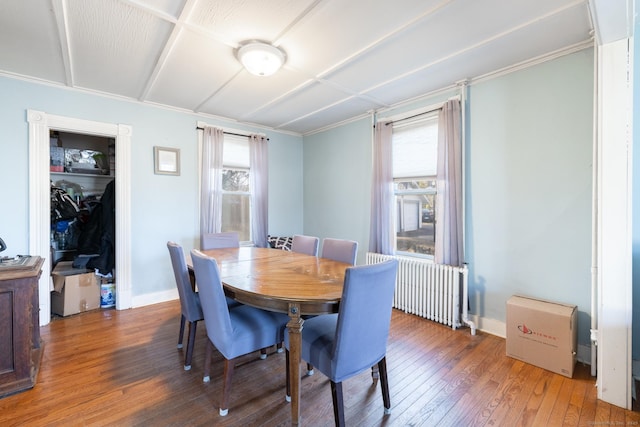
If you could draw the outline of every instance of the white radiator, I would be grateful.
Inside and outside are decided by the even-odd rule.
[[[463,322],[470,326],[472,335],[475,335],[476,327],[468,318],[467,305],[467,278],[468,270],[466,266],[460,267],[436,264],[429,261],[414,258],[379,254],[367,252],[366,257],[366,264],[373,264],[385,261],[389,259],[397,259],[399,262],[394,296],[393,307],[418,316],[450,326],[455,329],[461,326]]]

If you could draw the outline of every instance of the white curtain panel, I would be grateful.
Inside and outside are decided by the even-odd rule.
[[[373,174],[371,194],[371,219],[370,228],[369,251],[381,254],[390,255],[394,253],[393,219],[392,210],[394,205],[392,159],[392,126],[390,122],[386,123],[378,122],[375,127],[373,146]]]
[[[202,242],[202,235],[208,233],[217,233],[221,232],[222,180],[223,150],[224,134],[222,129],[208,126],[204,128],[202,156],[201,209],[201,222],[200,226],[201,240]]]
[[[250,177],[252,216],[251,215],[252,227],[252,239],[256,247],[267,247],[268,211],[268,158],[267,139],[263,136],[252,134],[249,139],[250,153]]]
[[[452,99],[445,103],[439,115],[438,132],[437,192],[436,211],[436,234],[435,263],[460,266],[464,263],[462,215],[462,152],[461,129],[461,111],[460,100]]]

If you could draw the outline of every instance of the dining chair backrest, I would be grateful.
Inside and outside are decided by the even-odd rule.
[[[179,244],[169,241],[167,245],[169,251],[173,269],[178,290],[182,314],[189,322],[203,319],[202,310],[196,294],[191,284],[184,254],[183,249]]]
[[[389,332],[398,261],[394,259],[376,264],[351,267],[346,270],[343,292],[339,310],[331,364],[334,370],[332,381],[340,382],[378,363],[386,355],[386,346]]]
[[[292,241],[291,252],[303,253],[309,255],[316,256],[318,255],[319,239],[318,237],[309,236],[303,235],[294,235]]]
[[[331,238],[324,238],[322,246],[322,253],[321,257],[330,259],[341,262],[347,263],[352,265],[356,265],[356,260],[358,245],[359,244],[355,241]]]
[[[223,232],[219,233],[206,233],[202,235],[201,240],[201,250],[239,247],[240,245],[239,240],[239,236],[237,232]]]
[[[223,289],[218,266],[216,260],[194,249],[191,253],[192,262],[198,285],[204,318],[207,330],[208,337],[220,352],[228,359],[232,359],[236,356],[231,354],[231,350],[232,344],[229,339],[232,335],[232,327],[229,314],[229,310]]]

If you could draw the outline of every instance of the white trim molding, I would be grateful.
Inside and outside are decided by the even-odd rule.
[[[597,374],[598,398],[620,407],[631,409],[632,405],[631,392],[632,384],[631,342],[632,320],[632,243],[631,239],[632,173],[632,85],[630,79],[632,72],[632,39],[623,39],[596,47],[597,63],[597,99],[595,104],[597,121],[596,143],[598,168],[597,175],[597,292]]]
[[[49,230],[50,224],[50,177],[49,168],[50,146],[49,133],[50,129],[62,131],[110,137],[115,139],[117,168],[115,181],[116,189],[116,279],[116,308],[120,310],[132,307],[131,286],[131,196],[130,192],[131,170],[131,143],[132,127],[127,125],[104,123],[53,115],[33,110],[27,110],[27,120],[29,124],[29,253],[49,260],[51,255]],[[44,263],[39,284],[40,314],[40,326],[50,323],[51,261]]]
[[[176,287],[168,290],[151,293],[148,293],[132,297],[132,308],[136,308],[159,303],[177,300],[180,298]]]

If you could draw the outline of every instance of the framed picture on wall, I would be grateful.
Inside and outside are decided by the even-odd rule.
[[[160,147],[156,146],[154,148],[154,155],[155,163],[154,170],[155,174],[174,175],[180,175],[180,150],[175,148]]]

